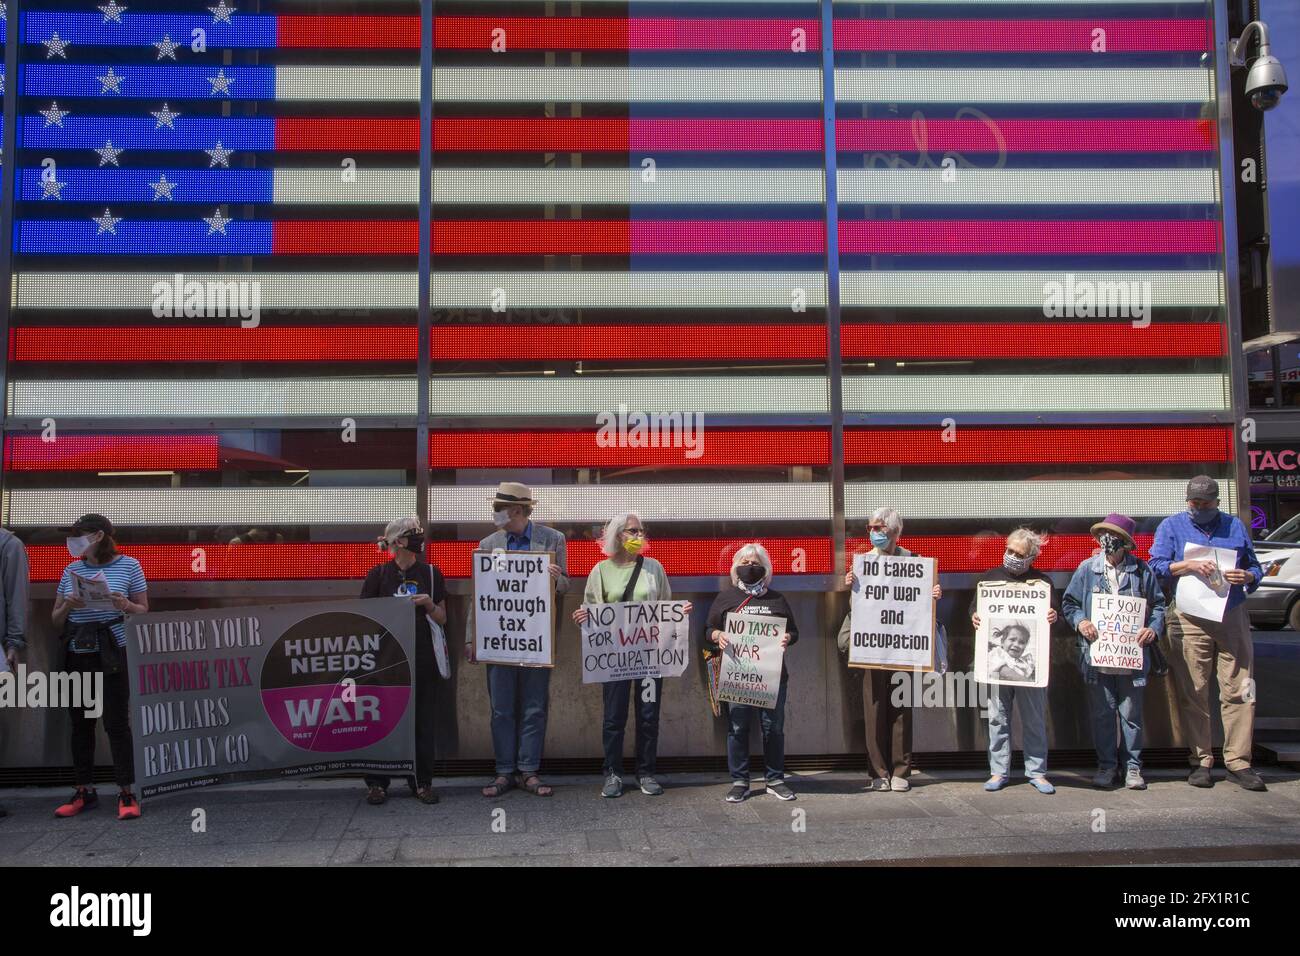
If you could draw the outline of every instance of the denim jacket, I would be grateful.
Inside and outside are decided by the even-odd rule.
[[[1081,671],[1086,683],[1096,683],[1098,676],[1089,659],[1089,642],[1078,633],[1078,625],[1083,620],[1091,618],[1091,596],[1095,593],[1109,593],[1104,570],[1105,556],[1100,552],[1081,562],[1075,571],[1062,600],[1062,614],[1075,633]],[[1148,564],[1128,552],[1118,568],[1119,594],[1146,598],[1147,604],[1145,625],[1155,631],[1158,637],[1164,631],[1166,607],[1165,600],[1156,574]],[[1151,660],[1149,647],[1143,647],[1143,668],[1133,676],[1133,686],[1145,687]]]

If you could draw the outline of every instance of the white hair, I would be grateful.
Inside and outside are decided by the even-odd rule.
[[[626,526],[628,521],[634,519],[641,525],[644,533],[644,525],[639,515],[633,512],[624,512],[611,519],[604,527],[601,540],[601,550],[607,557],[612,556],[620,550],[619,536]]]
[[[878,521],[884,524],[891,537],[896,540],[901,534],[903,527],[903,519],[896,510],[890,507],[880,507],[871,515],[870,522]]]
[[[380,547],[393,545],[397,539],[404,537],[410,532],[421,527],[421,522],[417,516],[412,515],[396,519],[388,523],[383,534],[379,540]]]
[[[771,559],[765,547],[761,543],[754,542],[746,544],[739,548],[733,557],[730,578],[733,585],[739,586],[739,580],[737,572],[737,568],[745,558],[753,556],[757,558],[766,571],[762,583],[765,588],[770,581],[773,573],[773,567]]]
[[[1009,534],[1006,540],[1008,547],[1017,544],[1025,546],[1028,552],[1027,557],[1031,560],[1038,557],[1047,538],[1026,527],[1016,529]]]

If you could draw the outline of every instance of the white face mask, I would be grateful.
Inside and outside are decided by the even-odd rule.
[[[493,523],[499,528],[503,528],[510,522],[510,517],[506,509],[504,509],[493,512]]]
[[[68,537],[66,540],[67,549],[70,555],[75,558],[81,558],[90,549],[91,545],[90,536],[84,536],[77,537]]]

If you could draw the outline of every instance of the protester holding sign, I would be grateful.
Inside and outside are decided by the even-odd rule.
[[[0,528],[0,642],[3,646],[3,660],[0,664],[0,671],[14,671],[26,649],[26,637],[29,596],[29,563],[27,554],[22,541],[6,529]],[[0,806],[0,818],[7,815],[6,810]]]
[[[873,775],[871,789],[877,791],[906,791],[910,789],[912,734],[912,712],[909,706],[897,706],[892,699],[891,687],[895,671],[868,668],[863,674],[863,690],[866,744]],[[869,554],[911,557],[913,553],[897,544],[904,525],[902,518],[893,508],[883,507],[874,511],[867,528],[872,547]],[[849,652],[851,628],[851,613],[845,617],[838,636],[838,646],[842,652]],[[845,577],[845,585],[852,588],[858,586],[858,578],[851,566]],[[942,596],[942,587],[937,583],[932,586],[932,599],[937,602]]]
[[[113,537],[114,527],[104,515],[86,514],[68,531],[67,548],[74,560],[62,573],[52,614],[54,629],[63,631],[64,670],[88,675],[103,674],[103,722],[110,744],[115,781],[119,787],[118,818],[124,820],[140,817],[140,806],[132,790],[135,777],[132,735],[129,717],[130,682],[126,663],[124,614],[140,614],[148,611],[147,583],[138,560],[119,553]],[[55,816],[70,817],[98,806],[97,792],[93,786],[96,718],[87,716],[82,706],[69,707],[75,790],[72,800],[56,809]],[[77,595],[77,581],[105,580],[111,608],[91,608]]]
[[[436,671],[431,620],[440,627],[446,624],[446,589],[443,575],[438,568],[424,561],[425,538],[419,517],[412,516],[391,521],[376,544],[392,556],[391,560],[370,570],[363,585],[360,598],[403,596],[411,600],[415,622],[414,682],[416,774],[407,780],[411,791],[423,804],[436,804],[440,798],[431,787],[435,754],[435,699]],[[390,777],[370,774],[364,779],[368,788],[367,802],[373,806],[385,803]]]
[[[487,664],[487,679],[492,711],[491,725],[496,767],[496,779],[482,791],[485,797],[495,798],[517,784],[537,796],[550,796],[553,790],[538,777],[546,729],[551,668]],[[535,501],[528,486],[514,482],[501,482],[491,504],[497,530],[480,541],[478,551],[549,552],[548,571],[554,581],[555,594],[563,594],[568,590],[566,541],[561,533],[530,520]],[[475,661],[475,614],[472,606],[467,618],[466,659]]]
[[[636,696],[636,775],[642,794],[660,796],[664,790],[655,777],[662,683],[662,677],[641,681],[627,679],[602,683],[603,703],[604,797],[615,798],[622,794],[623,751],[630,696]],[[671,587],[662,563],[642,553],[648,542],[644,525],[635,513],[623,513],[606,523],[600,545],[606,559],[596,564],[588,576],[584,593],[584,605],[609,604],[619,602],[655,602],[671,600]],[[587,607],[580,607],[572,615],[580,626],[588,621]]]
[[[1196,787],[1211,787],[1213,758],[1209,701],[1211,677],[1217,675],[1224,738],[1223,753],[1228,779],[1250,791],[1265,791],[1265,784],[1252,767],[1254,710],[1253,647],[1244,596],[1257,589],[1263,576],[1248,531],[1238,517],[1219,511],[1219,490],[1216,480],[1204,475],[1193,478],[1186,487],[1187,510],[1160,522],[1150,552],[1150,563],[1168,593],[1177,582],[1177,595],[1170,606],[1169,639],[1172,651],[1170,663],[1179,690],[1181,722],[1190,748],[1191,771],[1187,782]],[[1183,604],[1184,596],[1211,591],[1221,577],[1227,592],[1219,620],[1192,614]],[[1213,554],[1223,549],[1233,552],[1237,558],[1225,567],[1206,557],[1194,557],[1198,552]]]
[[[1146,789],[1141,764],[1143,697],[1155,643],[1165,625],[1165,602],[1156,574],[1150,565],[1133,554],[1136,522],[1122,514],[1111,514],[1090,528],[1102,551],[1083,561],[1075,571],[1062,602],[1064,616],[1078,635],[1079,664],[1085,681],[1098,764],[1092,785],[1103,790],[1114,784],[1118,767],[1116,719],[1128,759],[1123,785],[1134,790]],[[1121,651],[1126,644],[1141,651],[1136,660]],[[1098,655],[1103,644],[1115,649]]]
[[[758,542],[741,546],[734,556],[731,571],[731,585],[720,592],[709,610],[703,643],[706,651],[717,655],[728,647],[728,636],[724,629],[730,614],[776,617],[785,630],[778,646],[784,649],[798,641],[798,628],[790,605],[782,594],[770,588],[773,566],[767,550]],[[784,781],[784,715],[789,673],[782,658],[778,692],[773,707],[767,708],[744,704],[726,704],[724,709],[728,723],[727,756],[732,785],[725,799],[732,804],[743,802],[749,794],[749,741],[751,721],[757,711],[763,742],[767,791],[783,800],[795,800],[795,794]]]
[[[1046,779],[1048,744],[1046,721],[1047,688],[1008,684],[992,685],[988,707],[988,722],[990,779],[983,785],[986,791],[995,792],[1004,788],[1010,780],[1011,750],[1011,727],[1013,706],[1018,703],[1022,727],[1025,774],[1031,785],[1042,794],[1055,794],[1055,787]],[[1007,537],[1002,564],[980,575],[969,609],[974,630],[978,633],[981,625],[977,605],[979,584],[1041,583],[1050,588],[1050,582],[1032,567],[1044,543],[1044,538],[1028,528],[1018,528]],[[1048,613],[1047,619],[1050,625],[1057,621],[1058,614],[1054,606]]]

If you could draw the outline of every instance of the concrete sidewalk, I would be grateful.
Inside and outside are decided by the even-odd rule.
[[[759,790],[740,806],[723,802],[727,781],[717,774],[665,776],[666,794],[653,799],[632,788],[620,799],[602,799],[597,777],[552,777],[557,793],[547,800],[516,790],[492,802],[477,793],[485,779],[436,780],[442,803],[428,807],[411,798],[404,784],[396,782],[384,807],[367,806],[361,781],[300,781],[204,791],[146,802],[140,821],[116,821],[114,786],[100,786],[101,808],[70,820],[58,820],[51,812],[71,791],[29,788],[0,791],[8,817],[0,820],[0,865],[354,865],[358,864],[545,865],[718,865],[866,863],[968,865],[1011,863],[1050,865],[1196,863],[1300,864],[1300,773],[1265,767],[1269,793],[1248,793],[1220,778],[1211,791],[1191,788],[1181,772],[1151,771],[1148,792],[1094,791],[1082,771],[1052,774],[1058,794],[1043,797],[1019,779],[998,794],[984,793],[982,773],[917,774],[911,793],[867,793],[863,774],[828,773],[790,777],[799,800],[785,803]],[[206,831],[194,832],[195,809],[204,810]]]

